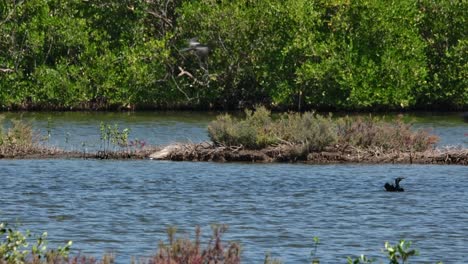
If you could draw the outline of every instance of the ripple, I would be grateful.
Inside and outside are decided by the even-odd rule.
[[[313,245],[313,236],[320,236],[319,257],[324,263],[344,263],[346,256],[378,254],[386,240],[394,243],[400,239],[412,240],[421,253],[414,262],[429,261],[428,256],[450,263],[463,263],[466,258],[464,247],[468,242],[468,210],[464,202],[468,199],[468,171],[466,167],[454,166],[387,165],[352,165],[328,166],[292,164],[235,164],[138,161],[32,160],[0,161],[0,177],[10,191],[2,193],[1,219],[10,222],[21,221],[29,229],[40,232],[47,230],[53,245],[60,245],[68,239],[73,240],[76,248],[99,257],[108,250],[116,251],[118,263],[128,263],[131,256],[151,255],[159,240],[166,240],[165,228],[176,224],[182,233],[193,235],[193,229],[197,224],[203,227],[205,238],[210,236],[210,223],[225,223],[231,227],[225,235],[225,241],[238,240],[242,245],[245,263],[261,263],[265,252],[269,251],[287,263],[308,262]],[[402,185],[408,190],[403,193],[388,193],[383,191],[383,183],[392,179],[396,175],[407,175]],[[451,241],[442,247],[442,241]]]

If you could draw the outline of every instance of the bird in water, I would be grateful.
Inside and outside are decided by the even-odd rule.
[[[397,177],[395,180],[395,185],[393,185],[387,182],[384,186],[386,190],[386,191],[391,192],[404,192],[404,189],[399,185],[400,181],[404,179],[404,177]]]

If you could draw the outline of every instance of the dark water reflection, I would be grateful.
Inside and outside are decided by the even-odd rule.
[[[468,168],[459,166],[379,165],[347,165],[325,166],[293,164],[236,164],[136,161],[42,160],[0,160],[1,195],[0,219],[10,222],[21,221],[26,228],[39,232],[47,230],[53,246],[70,239],[74,241],[74,248],[98,256],[107,250],[113,250],[117,255],[118,263],[129,263],[130,256],[150,256],[161,239],[165,239],[164,229],[170,225],[177,225],[180,233],[192,236],[195,225],[200,225],[207,235],[211,223],[224,223],[231,226],[224,239],[239,241],[242,246],[244,263],[262,263],[264,253],[269,251],[287,263],[307,263],[313,243],[313,237],[318,236],[321,240],[317,253],[323,263],[345,263],[346,256],[363,254],[378,257],[385,241],[395,242],[400,239],[411,240],[422,253],[413,263],[443,261],[447,263],[465,263],[468,258],[466,247],[468,243],[468,191]],[[396,176],[408,177],[402,183],[408,192],[400,193],[383,192],[383,184]]]

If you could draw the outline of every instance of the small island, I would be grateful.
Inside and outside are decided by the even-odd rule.
[[[96,151],[68,151],[49,146],[43,143],[30,124],[20,121],[14,121],[12,127],[0,133],[0,158],[22,159],[27,158],[75,158],[98,159],[142,159],[184,161],[245,162],[298,162],[314,164],[355,163],[377,164],[381,163],[410,164],[447,164],[468,165],[468,149],[460,147],[436,147],[439,138],[422,129],[414,129],[400,117],[390,121],[371,116],[365,117],[334,117],[330,114],[325,116],[314,112],[291,112],[274,115],[265,107],[259,106],[252,110],[245,110],[243,117],[235,117],[229,114],[222,114],[209,124],[207,130],[211,142],[191,143],[176,143],[166,146],[149,146],[142,142],[129,139],[129,128],[120,130],[117,126],[101,124],[101,148]]]
[[[345,163],[386,163],[451,164],[468,165],[468,149],[462,148],[435,148],[438,137],[430,134],[427,130],[414,130],[400,118],[393,121],[385,121],[370,116],[366,118],[348,116],[334,119],[332,115],[324,116],[313,112],[297,113],[285,113],[276,118],[272,117],[271,112],[264,107],[259,107],[254,111],[246,110],[244,119],[233,118],[230,114],[221,115],[208,126],[208,134],[213,143],[185,144],[175,144],[167,146],[150,155],[149,158],[154,159],[181,161],[260,162],[302,162],[314,164]]]

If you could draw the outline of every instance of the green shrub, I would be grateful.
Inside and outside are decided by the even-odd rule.
[[[380,149],[384,151],[422,151],[432,148],[438,139],[424,130],[413,131],[410,124],[404,123],[400,117],[390,122],[385,122],[376,118],[348,117],[332,119],[331,115],[323,116],[312,112],[283,114],[276,120],[272,120],[270,112],[263,107],[259,107],[254,111],[246,111],[245,119],[235,119],[227,114],[220,116],[208,126],[208,131],[211,139],[216,145],[235,146],[242,146],[249,149],[258,149],[280,145],[286,145],[290,146],[294,155],[303,156],[311,152],[323,150],[328,147],[334,147],[338,144],[343,147],[349,146],[362,149]]]
[[[0,264],[43,263],[61,263],[68,257],[72,241],[69,241],[65,246],[47,250],[47,232],[45,232],[41,235],[35,237],[35,243],[30,243],[29,241],[31,237],[29,230],[23,233],[15,229],[9,228],[7,223],[0,223]]]
[[[258,107],[255,111],[245,110],[245,118],[241,120],[237,119],[233,119],[230,115],[226,114],[220,116],[208,126],[209,138],[216,144],[230,146],[243,146],[250,149],[260,149],[277,143],[278,142],[273,133],[273,123],[271,117],[271,113],[264,107]]]
[[[294,145],[299,145],[303,146],[304,150],[308,152],[321,150],[336,143],[337,139],[336,126],[329,115],[327,118],[309,111],[302,114],[298,113],[290,113],[282,115],[276,124],[275,128],[276,136],[281,139],[282,142],[287,142]]]

